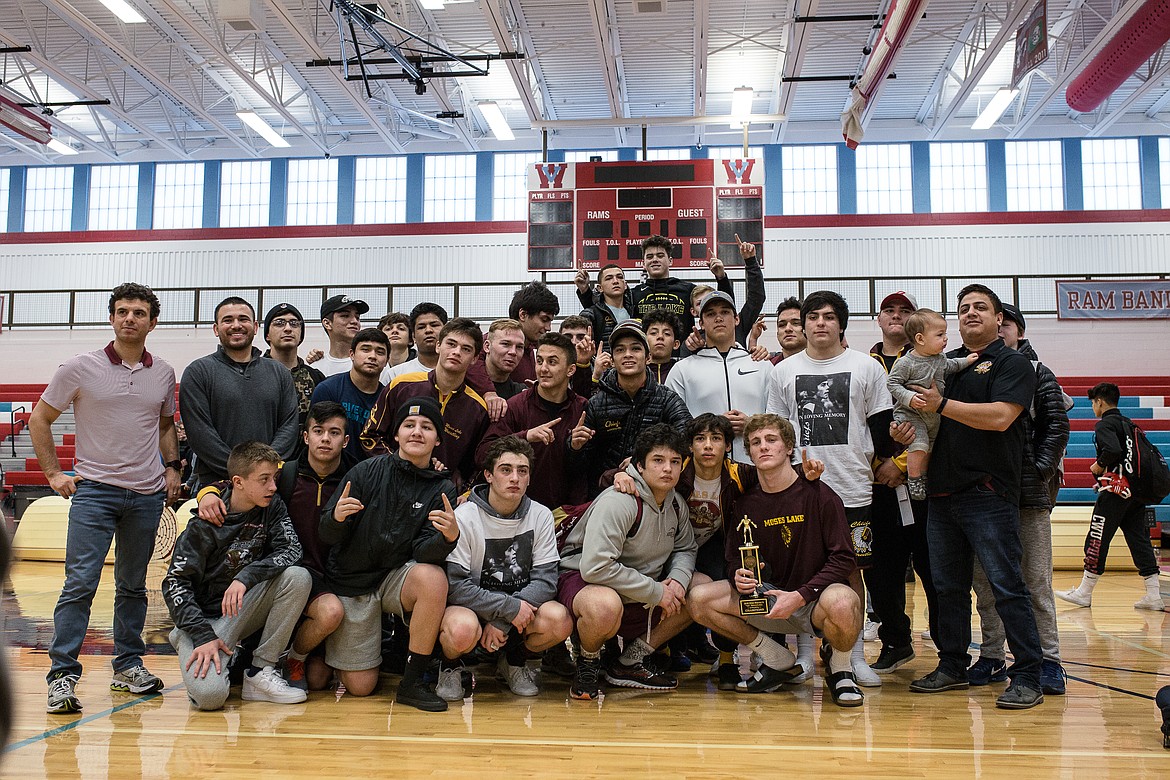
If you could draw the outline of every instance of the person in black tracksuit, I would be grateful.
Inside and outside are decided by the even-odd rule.
[[[1082,606],[1090,606],[1093,589],[1105,568],[1110,543],[1118,529],[1122,530],[1134,563],[1145,582],[1146,594],[1135,604],[1135,608],[1162,611],[1165,605],[1159,591],[1159,565],[1151,544],[1145,520],[1145,503],[1137,497],[1130,495],[1129,482],[1135,471],[1133,460],[1136,443],[1132,430],[1133,423],[1117,409],[1121,393],[1116,384],[1100,383],[1089,390],[1088,396],[1099,419],[1095,427],[1096,461],[1089,467],[1098,480],[1098,494],[1085,544],[1084,572],[1082,582],[1073,590],[1055,593],[1058,598]]]

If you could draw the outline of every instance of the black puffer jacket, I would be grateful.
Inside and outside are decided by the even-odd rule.
[[[598,481],[602,473],[619,465],[623,459],[633,454],[635,440],[640,432],[649,426],[658,423],[667,423],[682,433],[691,418],[689,411],[677,394],[655,381],[651,373],[647,370],[645,383],[633,398],[619,386],[616,369],[609,369],[600,379],[597,390],[585,407],[585,425],[594,431],[594,436],[581,451],[573,451],[570,446],[569,467],[586,469],[590,494],[594,498],[600,491]]]
[[[1036,362],[1037,386],[1031,409],[1024,412],[1025,443],[1020,504],[1021,508],[1052,509],[1059,485],[1059,470],[1069,438],[1070,427],[1064,392],[1052,371],[1038,360],[1036,353],[1027,340],[1020,340],[1016,350]]]
[[[614,314],[604,302],[597,302],[581,311],[581,315],[591,322],[592,336],[595,344],[600,343],[605,351],[609,351],[608,343],[609,335],[617,324]],[[635,317],[628,293],[623,307],[631,318]]]
[[[385,575],[411,560],[443,566],[456,542],[447,542],[428,520],[430,510],[443,509],[442,495],[446,494],[453,507],[457,501],[455,487],[446,472],[418,468],[394,452],[360,462],[345,475],[342,485],[321,511],[320,541],[332,546],[326,565],[326,579],[330,590],[338,595],[355,596],[374,592]],[[365,508],[338,523],[334,518],[333,512],[346,483],[350,484],[350,497],[359,499]]]

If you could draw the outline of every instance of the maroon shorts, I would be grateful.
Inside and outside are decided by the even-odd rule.
[[[629,603],[624,605],[624,611],[618,635],[625,639],[641,637],[645,638],[651,628],[661,622],[663,615],[662,608],[655,606],[652,611],[641,603]],[[567,570],[560,574],[558,582],[557,600],[567,608],[576,620],[573,610],[573,602],[578,593],[589,585],[581,576],[579,571]]]

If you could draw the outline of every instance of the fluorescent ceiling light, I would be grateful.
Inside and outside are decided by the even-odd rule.
[[[985,130],[991,128],[1001,117],[1019,93],[1019,89],[1012,89],[1004,86],[997,91],[971,126],[974,130]]]
[[[420,7],[425,10],[441,10],[444,8],[446,0],[419,0]]]
[[[60,154],[65,155],[75,155],[79,154],[78,150],[64,143],[57,139],[53,138],[47,142],[47,147]]]
[[[497,140],[510,141],[515,139],[514,133],[507,122],[498,104],[493,101],[485,101],[477,104],[480,112]]]
[[[285,148],[290,147],[290,143],[256,113],[251,111],[241,111],[236,114],[238,118],[250,127],[267,141],[271,146]]]
[[[754,90],[750,87],[741,87],[735,89],[732,94],[731,115],[736,121],[733,121],[731,125],[733,129],[739,129],[743,124],[742,119],[751,115],[754,96]]]
[[[125,23],[130,24],[134,24],[145,23],[145,18],[138,13],[126,0],[100,0],[100,2],[120,20]]]

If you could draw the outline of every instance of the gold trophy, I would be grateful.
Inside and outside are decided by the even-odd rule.
[[[746,514],[737,527],[743,535],[744,544],[739,547],[742,568],[751,572],[757,584],[754,593],[750,595],[739,594],[739,611],[741,616],[766,615],[770,610],[770,600],[763,595],[763,579],[758,546],[754,541],[752,529],[756,526]]]

